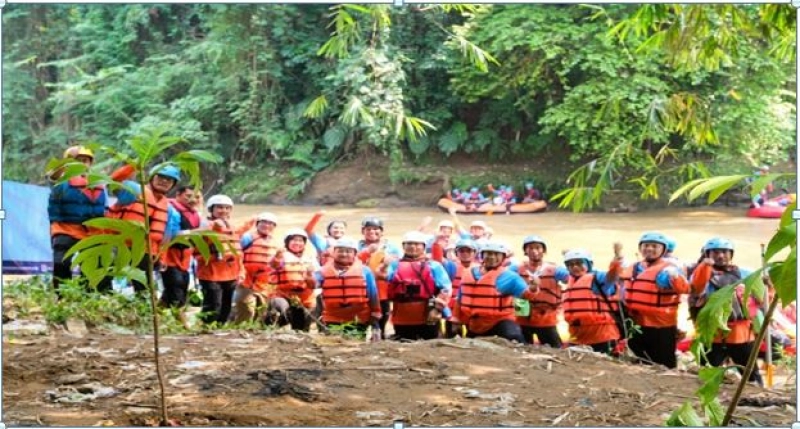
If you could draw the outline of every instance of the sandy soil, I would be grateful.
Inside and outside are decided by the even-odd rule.
[[[166,373],[170,416],[184,425],[243,426],[390,426],[393,420],[402,420],[409,426],[660,426],[685,401],[692,400],[699,383],[696,374],[629,364],[583,351],[513,345],[499,339],[475,340],[456,339],[409,343],[391,342],[367,343],[335,336],[280,331],[268,332],[225,331],[208,334],[166,337],[161,345]],[[110,425],[157,425],[158,384],[152,358],[152,338],[97,329],[73,333],[52,327],[46,335],[4,336],[3,383],[4,422],[8,425]],[[748,386],[734,422],[740,425],[787,426],[795,420],[795,388],[793,383],[769,390]],[[726,384],[720,397],[727,404],[736,385]]]

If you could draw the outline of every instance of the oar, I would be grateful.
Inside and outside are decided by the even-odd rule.
[[[765,338],[766,348],[765,357],[766,379],[766,387],[772,389],[774,377],[774,369],[772,363],[772,338],[768,327]],[[765,299],[763,300],[763,304],[765,315],[768,310],[770,305],[769,286],[765,284]],[[762,270],[766,270],[765,249],[765,244],[761,243],[761,248]],[[767,323],[771,321],[765,320],[764,323]]]

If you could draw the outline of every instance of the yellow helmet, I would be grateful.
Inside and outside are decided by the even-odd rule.
[[[76,158],[79,156],[85,156],[89,157],[93,162],[94,158],[94,155],[92,150],[83,146],[79,145],[75,145],[70,147],[66,149],[63,155],[63,158]]]

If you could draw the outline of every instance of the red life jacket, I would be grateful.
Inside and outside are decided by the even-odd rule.
[[[187,207],[175,199],[168,199],[169,203],[179,212],[182,218],[188,222],[192,229],[195,229],[199,227],[201,219],[200,218],[199,212],[198,212]]]
[[[473,274],[473,269],[465,270],[461,283],[459,319],[464,323],[471,332],[481,334],[489,330],[502,320],[515,320],[515,313],[512,295],[502,295],[497,290],[496,281],[500,274],[504,272],[505,268],[501,267],[487,272],[477,281]]]
[[[392,279],[388,285],[388,299],[401,302],[427,300],[435,296],[435,284],[428,259],[414,260],[403,258],[399,262]]]

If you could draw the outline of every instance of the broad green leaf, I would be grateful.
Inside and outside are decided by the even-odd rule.
[[[188,161],[192,161],[214,163],[218,163],[222,162],[223,158],[219,155],[215,153],[209,151],[203,150],[188,150],[190,151],[185,151],[178,154],[172,160],[179,162]]]
[[[785,306],[794,301],[796,297],[797,287],[797,258],[796,260],[797,251],[796,247],[792,247],[791,251],[783,263],[775,264],[775,268],[770,270],[770,276],[774,284],[776,295]]]
[[[797,209],[797,203],[796,198],[790,205],[786,207],[781,217],[780,224],[780,228],[783,228],[789,225],[795,225],[796,228],[796,222],[793,218],[793,211]]]
[[[713,402],[717,398],[726,369],[725,367],[704,367],[699,370],[698,376],[703,383],[697,392],[699,398],[703,404],[708,404]]]
[[[731,287],[723,287],[723,288],[711,294],[699,314],[695,325],[696,333],[696,339],[706,345],[710,345],[717,332],[721,330],[725,332],[729,331],[727,324],[728,318],[732,311],[732,306],[731,304],[735,288]]]
[[[796,246],[797,238],[796,223],[792,223],[779,229],[771,239],[766,248],[764,256],[764,261],[771,261],[774,256],[786,248],[792,246]]]
[[[666,422],[666,425],[670,427],[699,427],[704,426],[704,422],[693,408],[689,402],[685,402],[681,407],[672,413]]]
[[[734,175],[732,176],[719,176],[707,179],[704,180],[690,191],[687,198],[691,201],[706,193],[711,193],[708,200],[709,204],[713,203],[722,193],[749,176],[743,175]]]

